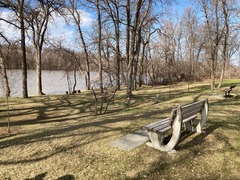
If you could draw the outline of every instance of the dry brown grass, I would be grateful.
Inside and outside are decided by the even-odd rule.
[[[144,87],[134,93],[133,100],[128,103],[123,91],[117,92],[115,103],[109,106],[108,114],[97,116],[90,115],[90,109],[94,101],[93,96],[88,92],[71,96],[64,95],[60,96],[52,96],[32,97],[27,99],[15,98],[10,98],[11,120],[11,135],[5,133],[7,124],[5,98],[0,98],[0,179],[9,178],[13,180],[26,179],[139,179],[239,179],[240,175],[240,146],[239,142],[240,136],[240,110],[239,106],[240,98],[240,84],[234,90],[234,96],[230,98],[215,95],[221,92],[210,92],[208,84],[192,84],[188,93],[186,84],[179,84],[168,87]],[[210,104],[209,119],[205,128],[206,134],[186,136],[177,147],[178,152],[174,154],[169,154],[149,148],[144,144],[128,152],[110,146],[106,143],[139,129],[145,125],[169,116],[172,107],[191,102],[208,97]],[[226,82],[226,86],[232,83],[239,83],[238,80]]]

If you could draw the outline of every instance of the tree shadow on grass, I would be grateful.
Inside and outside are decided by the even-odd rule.
[[[4,141],[4,140],[0,142],[0,149],[18,145],[25,145],[31,143],[48,140],[48,136],[49,137],[53,139],[58,137],[52,137],[54,136],[61,135],[66,133],[70,133],[76,130],[77,130],[90,127],[103,127],[103,126],[108,124],[112,124],[123,121],[130,121],[128,120],[134,121],[138,119],[140,117],[134,117],[131,115],[127,115],[123,117],[121,116],[113,117],[115,118],[109,117],[102,120],[96,120],[96,121],[81,123],[83,122],[79,121],[79,124],[75,124],[73,125],[60,127],[48,130],[45,130],[24,136],[17,137],[13,139],[8,139]],[[152,111],[154,112],[149,112],[143,115],[149,118],[150,117],[154,115],[158,112],[159,114],[159,111]],[[116,128],[110,128],[109,131],[113,131],[113,130],[117,131],[120,129]],[[102,132],[101,131],[96,131],[92,133],[98,134]],[[79,118],[75,118],[74,120],[79,120]],[[168,112],[168,109],[163,110]],[[83,134],[86,135],[86,132]],[[55,120],[52,121],[55,122]]]
[[[216,130],[219,128],[224,128],[230,130],[234,130],[234,129],[231,125],[231,124],[226,125],[226,123],[217,122],[211,123],[211,121],[209,126],[208,124],[208,127],[204,129],[204,132],[200,134],[198,134],[193,138],[191,140],[184,144],[181,144],[181,140],[182,142],[184,139],[184,138],[180,140],[179,146],[177,146],[178,151],[179,150],[182,150],[189,149],[197,145],[200,146],[205,142],[207,137],[212,134],[214,133],[214,136],[217,140],[222,141],[223,141],[225,145],[229,148],[234,150],[234,147],[232,146],[228,137],[222,134],[214,132]],[[190,138],[191,135],[187,135],[189,136],[185,138]],[[240,126],[240,123],[237,125]],[[234,125],[236,125],[235,122]]]
[[[26,159],[19,160],[13,159],[15,160],[3,160],[5,161],[0,160],[0,165],[18,165],[20,163],[29,163],[36,162],[47,159],[55,155],[66,152],[79,147],[82,146],[86,145],[90,143],[92,143],[96,141],[107,137],[108,136],[103,136],[80,144],[76,144],[63,146],[59,146],[55,148],[55,150],[45,155],[43,155],[39,157],[30,158]]]
[[[67,175],[62,176],[57,179],[58,180],[74,180],[75,179],[73,175],[71,175],[67,174]]]
[[[0,142],[0,149],[18,145],[25,145],[31,143],[57,138],[62,138],[61,134],[70,133],[72,134],[63,137],[70,137],[76,134],[70,132],[77,130],[93,126],[96,127],[102,127],[108,124],[115,123],[123,121],[135,121],[139,119],[139,116],[134,116],[131,114],[123,117],[120,115],[116,117],[107,117],[103,120],[97,120],[93,122],[88,122],[62,127],[49,130],[44,130],[40,132],[37,132],[33,134],[29,134],[26,136],[17,137],[13,139],[8,139],[5,141]],[[100,139],[107,138],[108,136],[102,136],[103,131],[99,130],[90,133],[95,133],[96,138],[91,141],[77,145],[67,146],[58,147],[55,151],[48,154],[46,154],[41,157],[36,157],[31,159],[2,161],[0,164],[6,165],[11,164],[34,162],[46,159],[59,153],[85,145],[88,143],[92,143]],[[155,111],[151,111],[144,113],[143,117],[150,118],[151,120],[155,119],[156,120],[155,115],[161,112],[157,110],[153,110]],[[111,131],[118,131],[125,130],[130,131],[127,127],[125,128],[109,128],[104,132]],[[213,124],[209,126],[210,130],[208,134],[202,136],[207,136],[212,130],[212,132],[220,126],[220,124]],[[163,112],[168,112],[170,113],[172,108],[170,107],[160,111]],[[67,121],[68,120],[67,115],[62,115],[63,119]],[[61,106],[59,103],[54,110],[58,110]],[[185,146],[185,148],[191,148],[190,144]],[[74,120],[79,120],[79,117],[71,119]],[[77,109],[77,104],[73,106]],[[166,165],[166,168],[170,167],[170,165]],[[49,120],[54,122],[56,120]],[[49,108],[44,109],[47,111]],[[69,105],[65,107],[70,107]],[[66,119],[63,118],[66,117]],[[200,137],[203,138],[205,137]]]
[[[66,145],[57,148],[51,152],[48,152],[48,154],[41,154],[41,156],[33,157],[29,158],[15,159],[13,160],[11,159],[3,161],[0,161],[0,164],[5,165],[23,163],[28,163],[40,161],[46,159],[63,152],[91,143],[95,141],[101,140],[105,138],[109,138],[109,136],[105,136],[102,134],[114,131],[119,132],[128,132],[132,131],[132,127],[124,127],[126,128],[118,127],[109,127],[108,124],[112,124],[117,123],[123,121],[132,121],[134,122],[140,118],[136,116],[128,115],[124,117],[120,116],[114,117],[110,116],[102,120],[95,121],[82,123],[80,120],[78,124],[71,125],[69,126],[57,127],[53,129],[47,130],[43,130],[43,131],[14,137],[14,138],[3,140],[0,143],[0,149],[8,148],[12,146],[25,145],[43,141],[47,141],[57,139],[61,140],[61,138],[67,138],[79,136],[94,136],[93,140],[83,143],[79,143],[75,145]],[[152,111],[145,114],[144,116],[148,117],[153,116],[160,111]],[[83,129],[90,127],[96,127],[97,129],[93,131],[87,131]],[[82,129],[84,130],[76,134],[76,131],[80,131],[78,130]],[[166,109],[163,111],[169,111]]]
[[[45,97],[47,98],[43,98],[36,100],[32,100],[36,103],[38,103],[41,105],[37,105],[31,108],[29,107],[20,108],[14,109],[14,108],[10,111],[14,112],[10,114],[10,118],[19,117],[23,116],[22,120],[23,118],[24,120],[26,116],[30,117],[32,116],[34,117],[26,120],[14,121],[10,122],[11,127],[16,126],[36,124],[45,124],[55,122],[60,122],[69,121],[68,115],[70,114],[72,116],[76,115],[81,114],[81,118],[79,115],[79,119],[82,118],[90,116],[91,115],[83,114],[85,110],[90,108],[91,104],[91,103],[87,102],[85,103],[81,101],[81,102],[75,101],[77,100],[67,99],[71,97],[66,97],[62,98],[60,97],[55,100],[56,102],[54,103],[49,100],[49,97]],[[7,126],[7,122],[0,122],[0,127],[5,127]],[[58,114],[63,110],[67,110],[65,109],[69,110],[68,113],[64,114]],[[6,115],[2,117],[6,119]],[[13,113],[16,112],[18,113]]]
[[[36,103],[40,103],[40,105],[32,108],[25,107],[22,109],[14,109],[13,112],[19,112],[16,114],[12,114],[11,117],[18,116],[29,116],[37,114],[36,119],[30,119],[18,121],[12,121],[11,124],[12,127],[15,126],[27,125],[44,124],[55,122],[62,122],[71,120],[67,116],[67,114],[62,115],[58,113],[60,111],[64,109],[72,109],[69,111],[70,115],[75,115],[82,114],[82,115],[78,117],[78,119],[86,117],[91,116],[90,114],[83,114],[84,112],[92,106],[94,102],[87,101],[83,100],[80,100],[81,96],[57,96],[52,98],[52,99],[48,96],[42,96],[44,97],[39,97],[35,99],[30,97],[30,103],[32,102]],[[129,104],[131,105],[126,107],[132,107],[136,107],[143,102],[147,100],[149,101],[159,93],[155,93],[147,95],[143,94],[134,96],[133,100],[136,102]],[[189,92],[179,92],[179,90],[172,90],[173,96],[170,98],[165,96],[167,92],[161,94],[160,101],[159,103],[172,99],[179,97],[185,96]],[[108,110],[107,114],[121,111],[127,109],[124,106],[123,108],[111,109]],[[6,127],[6,122],[0,122],[0,127]],[[198,87],[197,89],[193,89],[191,93],[195,93],[199,91]],[[49,112],[51,112],[55,115],[48,115]],[[200,88],[206,88],[205,86]],[[79,101],[76,100],[79,99]]]
[[[123,118],[121,116],[113,118],[109,116],[109,117],[102,120],[95,121],[82,123],[80,120],[78,124],[71,125],[69,126],[57,127],[53,129],[48,130],[44,130],[40,132],[33,133],[14,137],[14,138],[3,140],[0,143],[0,149],[9,148],[7,147],[22,145],[32,144],[37,142],[53,140],[54,139],[59,139],[64,138],[80,136],[94,136],[94,138],[86,143],[82,143],[77,145],[68,145],[56,148],[53,152],[36,157],[28,158],[20,160],[10,160],[0,161],[0,164],[4,165],[13,164],[24,163],[28,163],[40,161],[51,157],[57,154],[91,143],[95,141],[101,140],[110,136],[103,136],[103,133],[114,131],[118,132],[122,131],[126,131],[128,132],[132,130],[127,127],[126,128],[116,127],[111,128],[106,125],[110,124],[115,123],[123,121],[130,121],[128,120],[135,121],[140,117],[133,117],[131,114]],[[93,131],[87,132],[84,130],[76,134],[76,131],[79,131],[81,129],[87,128],[90,127],[96,127],[97,129]],[[149,112],[146,116],[152,116],[156,112]],[[101,129],[104,128],[104,130]]]
[[[43,173],[42,173],[38,175],[33,178],[28,178],[24,180],[44,180],[45,176],[46,178],[47,172]],[[56,179],[59,180],[75,180],[74,176],[69,174],[62,176]]]
[[[38,175],[33,178],[28,178],[24,180],[43,180],[47,174],[47,172],[43,173],[42,173]]]

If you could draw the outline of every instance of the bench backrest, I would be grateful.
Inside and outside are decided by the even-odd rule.
[[[190,104],[182,106],[181,105],[182,118],[185,119],[197,114],[198,113],[200,113],[203,108],[203,106],[205,102],[205,99],[204,101],[200,101]]]
[[[185,119],[197,114],[198,113],[200,113],[203,108],[204,104],[206,100],[202,100],[202,101],[195,102],[193,103],[180,106],[181,111],[182,119]],[[173,120],[176,116],[177,112],[177,108],[174,108],[171,113],[171,120]]]

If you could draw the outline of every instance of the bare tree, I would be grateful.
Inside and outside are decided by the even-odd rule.
[[[10,46],[10,43],[5,36],[1,33],[0,32],[0,37],[2,37],[2,39],[3,39],[9,44],[7,50],[6,48],[7,54],[8,55],[4,56],[3,49],[2,45],[0,43],[0,74],[2,75],[4,83],[5,95],[6,97],[10,97],[10,91],[11,93],[10,89],[7,73],[6,67],[6,63],[7,57],[5,57],[9,55],[8,51]]]
[[[133,86],[133,75],[134,69],[133,71],[134,66],[134,62],[136,59],[136,55],[138,55],[140,50],[141,38],[141,29],[143,25],[144,22],[149,14],[152,3],[152,1],[150,0],[146,1],[138,0],[135,3],[135,9],[134,14],[133,25],[130,30],[131,34],[130,46],[128,48],[130,49],[129,54],[129,58],[127,66],[127,88],[126,93],[127,97],[131,98],[132,94]],[[127,6],[127,9],[130,9],[130,7],[128,7],[129,3]],[[131,22],[131,20],[127,20],[127,22]],[[128,26],[128,30],[130,29]],[[129,25],[130,24],[126,25],[129,26]]]
[[[82,45],[84,50],[86,62],[86,72],[85,76],[86,82],[86,89],[90,90],[90,79],[91,81],[90,72],[90,64],[88,48],[86,43],[85,40],[82,29],[82,26],[81,21],[82,23],[80,7],[81,3],[80,0],[67,0],[69,1],[69,5],[68,10],[73,18],[75,24],[77,28],[77,31],[81,40]]]
[[[0,18],[0,20],[1,20],[8,23],[9,24],[20,30],[21,47],[22,51],[22,94],[23,98],[27,98],[28,97],[27,80],[27,63],[26,52],[25,33],[25,17],[24,13],[25,9],[25,2],[24,0],[10,1],[6,0],[2,0],[1,2],[0,0],[0,6],[1,8],[5,8],[15,13],[18,23],[17,22],[13,22],[6,19]]]
[[[114,26],[115,38],[114,38],[116,42],[115,43],[115,50],[116,68],[116,81],[117,89],[120,90],[120,63],[121,59],[120,46],[120,9],[121,3],[120,5],[120,0],[114,0],[108,1],[110,0],[104,0],[105,4],[107,5],[107,9],[105,8],[106,11],[109,15],[112,20],[112,22]]]
[[[143,76],[144,78],[144,73],[145,71],[146,73],[146,69],[144,72],[144,64],[146,58],[147,60],[149,52],[147,49],[147,48],[149,49],[150,42],[151,40],[151,36],[156,32],[161,30],[159,29],[155,29],[151,31],[150,25],[149,27],[144,30],[143,31],[141,34],[141,54],[140,61],[138,67],[139,65],[139,87],[141,87],[143,85],[144,81]]]
[[[44,94],[42,88],[42,51],[48,26],[50,17],[53,12],[58,10],[59,7],[61,7],[61,1],[51,0],[49,1],[39,0],[35,2],[35,6],[31,7],[30,6],[29,15],[27,19],[32,31],[32,38],[33,44],[35,48],[36,69],[37,75],[37,93],[38,95],[42,95]]]
[[[98,53],[98,60],[99,76],[99,81],[100,91],[103,92],[103,71],[102,56],[101,49],[102,51],[101,45],[102,47],[102,27],[101,14],[99,0],[96,0],[95,3],[95,5],[97,13],[98,35],[97,45]]]
[[[22,78],[23,76],[22,82],[23,98],[28,98],[27,80],[27,65],[26,50],[25,33],[25,28],[24,11],[24,0],[18,0],[18,15],[20,23],[21,39],[22,57]]]
[[[77,82],[77,72],[84,74],[83,67],[85,67],[81,64],[82,54],[74,51],[73,50],[62,47],[61,41],[59,42],[54,43],[56,44],[52,44],[57,55],[58,55],[58,59],[61,59],[64,64],[64,70],[67,78],[68,86],[68,92],[69,94],[73,94],[77,92],[76,88]],[[73,85],[72,83],[72,78],[71,77],[73,71]]]
[[[193,9],[190,8],[186,10],[186,13],[184,19],[185,34],[186,40],[186,44],[187,56],[186,56],[190,63],[189,64],[189,71],[188,80],[193,80],[195,75],[196,75],[196,61],[195,63],[196,56],[195,51],[196,53],[197,34],[198,33],[197,28],[197,18]]]
[[[220,28],[219,6],[219,0],[214,0],[210,2],[210,1],[203,0],[200,2],[205,17],[206,23],[206,35],[208,40],[207,45],[207,50],[209,55],[211,70],[211,90],[214,90],[216,82],[215,83],[216,77],[217,65],[218,61],[219,43],[222,37],[222,32]]]
[[[104,60],[108,61],[107,62],[106,68],[104,70],[108,75],[109,81],[110,81],[109,83],[112,87],[113,85],[113,81],[114,77],[113,76],[113,72],[114,72],[112,67],[113,65],[112,60],[112,56],[111,56],[115,50],[112,49],[115,49],[112,43],[111,42],[112,37],[113,37],[111,33],[108,28],[110,27],[107,26],[105,27],[104,28],[103,39],[102,44],[102,48],[103,52]]]
[[[231,54],[230,51],[230,26],[231,16],[235,14],[236,10],[234,9],[237,9],[233,7],[235,3],[233,0],[228,1],[224,0],[221,0],[221,5],[223,14],[224,24],[223,42],[222,55],[222,66],[219,83],[217,88],[220,88],[222,85],[225,73],[227,62],[229,62]]]

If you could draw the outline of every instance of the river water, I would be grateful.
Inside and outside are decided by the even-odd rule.
[[[70,73],[70,81],[67,80],[67,76],[65,71],[53,71],[43,70],[42,73],[42,78],[43,92],[46,94],[65,94],[68,89],[68,83],[69,81],[72,85],[73,83],[73,73]],[[20,70],[11,70],[7,72],[8,74],[9,81],[11,92],[11,96],[16,97],[21,97],[22,95],[22,71]],[[28,92],[29,96],[33,96],[37,94],[36,73],[36,71],[32,70],[28,70]],[[85,89],[85,82],[83,74],[77,73],[77,81],[76,90],[81,90]],[[0,75],[0,97],[3,97],[5,94],[2,76]],[[92,79],[96,79],[96,72],[91,74],[93,76]]]

